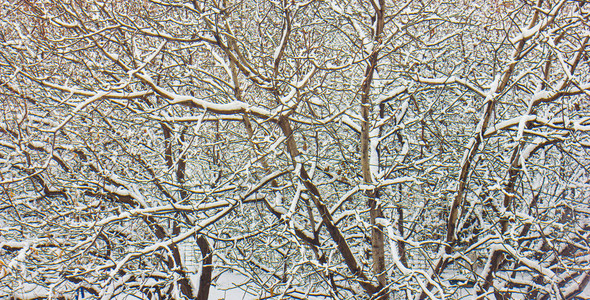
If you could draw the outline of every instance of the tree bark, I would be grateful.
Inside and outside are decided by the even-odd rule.
[[[197,244],[200,248],[203,260],[202,265],[202,272],[201,274],[199,288],[196,300],[208,300],[209,296],[209,292],[211,284],[213,267],[212,264],[212,251],[209,244],[206,239],[203,235],[199,235],[197,239]]]

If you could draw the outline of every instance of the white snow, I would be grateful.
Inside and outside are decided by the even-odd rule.
[[[487,97],[488,93],[484,92],[479,88],[468,81],[462,78],[454,76],[449,76],[445,77],[439,78],[434,78],[418,77],[416,78],[418,82],[429,84],[450,84],[457,83],[467,87],[471,90],[477,93],[483,97]],[[496,77],[499,78],[499,76]]]
[[[56,132],[65,126],[77,113],[88,105],[95,101],[96,101],[104,97],[107,93],[108,92],[100,91],[85,101],[78,104],[68,117],[65,118],[58,126],[53,128],[48,132]]]
[[[250,281],[249,278],[241,274],[233,272],[224,272],[218,276],[214,283],[211,285],[209,293],[209,299],[213,300],[224,299],[241,299],[246,300],[253,299],[257,299],[257,293],[250,287],[246,284]]]
[[[379,142],[379,138],[375,136],[376,132],[373,131],[378,131],[378,129],[374,129],[370,134],[371,137],[369,142],[369,167],[370,171],[371,181],[374,182],[380,179],[379,176],[379,159],[378,150]]]
[[[316,97],[311,97],[308,101],[309,103],[319,106],[324,106],[324,103],[320,98]]]
[[[500,75],[496,75],[487,92],[486,93],[486,99],[484,100],[484,104],[485,103],[492,100],[495,96],[495,95],[498,91],[496,90],[498,89],[501,77]]]
[[[310,71],[299,81],[295,85],[297,89],[300,89],[306,86],[309,81],[316,71],[317,70],[315,66],[314,66],[311,71]]]
[[[25,261],[26,255],[29,250],[30,246],[30,243],[26,242],[22,244],[22,248],[19,251],[16,257],[15,257],[9,262],[8,267],[10,269],[16,269],[17,267],[21,265],[21,263]],[[2,243],[2,244],[7,245],[6,243]]]
[[[517,132],[517,134],[516,141],[520,141],[523,137],[523,133],[525,128],[526,123],[530,121],[534,121],[536,118],[536,116],[534,115],[524,115],[519,118],[518,134]]]
[[[285,96],[280,98],[280,102],[284,105],[290,108],[294,108],[297,103],[292,99],[295,97],[297,90],[295,87],[291,87],[289,94]]]
[[[375,99],[375,104],[378,105],[384,102],[385,102],[389,101],[408,90],[406,86],[400,86],[396,88],[383,95],[378,96],[376,100]]]
[[[253,106],[241,101],[235,101],[223,104],[219,103],[215,103],[189,96],[184,95],[180,95],[156,85],[151,77],[140,72],[136,74],[136,76],[147,82],[157,93],[171,100],[170,105],[181,104],[187,102],[191,102],[197,106],[207,110],[224,114],[234,114],[240,112],[250,112],[259,116],[263,116],[267,118],[273,118],[274,116],[271,112],[263,108]]]
[[[417,181],[416,178],[408,176],[403,176],[397,178],[384,180],[380,182],[379,187],[383,187],[396,184],[408,182],[415,182]]]
[[[500,251],[505,252],[509,254],[514,258],[523,264],[532,269],[545,276],[545,279],[548,283],[558,279],[557,275],[551,270],[542,266],[537,262],[529,259],[519,254],[518,251],[511,246],[505,243],[503,244],[495,244],[490,247],[492,253],[496,251]]]
[[[342,123],[346,124],[348,126],[354,130],[359,133],[361,132],[361,126],[356,123],[347,115],[343,115],[341,118]]]
[[[516,44],[516,43],[521,41],[522,40],[527,40],[534,36],[535,34],[539,32],[540,29],[544,23],[540,21],[537,25],[531,28],[521,28],[521,33],[516,36],[515,38],[511,39],[511,43]]]
[[[547,99],[551,96],[549,92],[550,91],[544,90],[537,90],[539,91],[535,91],[535,92],[531,98],[531,102],[533,103],[538,101],[540,100]]]
[[[577,131],[590,131],[590,125],[581,125],[584,123],[588,123],[586,122],[590,121],[590,117],[586,117],[581,119],[573,121],[573,129]]]

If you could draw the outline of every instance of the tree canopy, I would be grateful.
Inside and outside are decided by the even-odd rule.
[[[144,299],[207,299],[210,285],[224,272],[241,273],[249,279],[242,286],[249,298],[417,299],[470,298],[487,299],[572,299],[583,291],[590,279],[590,68],[588,51],[590,6],[584,1],[548,0],[441,1],[329,0],[153,0],[107,1],[6,0],[0,5],[0,296],[18,299],[89,297],[107,299],[132,295]]]

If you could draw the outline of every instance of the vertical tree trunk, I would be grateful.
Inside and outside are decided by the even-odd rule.
[[[203,235],[199,235],[197,239],[197,243],[201,251],[203,259],[202,266],[202,272],[201,274],[199,288],[196,300],[208,300],[213,268],[212,263],[212,251],[209,244],[206,239]]]
[[[365,77],[361,87],[361,115],[362,119],[361,130],[361,164],[363,179],[365,183],[370,184],[373,182],[371,171],[371,155],[378,155],[372,152],[371,145],[371,129],[372,131],[370,112],[371,114],[372,106],[370,99],[370,92],[374,73],[377,67],[379,52],[378,47],[370,54],[369,63],[365,71]],[[383,218],[383,212],[381,206],[378,201],[379,194],[379,190],[371,190],[366,193],[369,199],[368,204],[370,211],[370,222],[372,226],[371,233],[371,252],[373,264],[373,272],[377,279],[379,288],[377,299],[388,299],[387,282],[385,271],[385,248],[383,231],[383,227],[376,222],[377,218]],[[385,5],[384,0],[375,1],[371,0],[371,3],[375,11],[374,22],[373,40],[379,45],[381,42],[381,36],[384,26],[384,19]]]

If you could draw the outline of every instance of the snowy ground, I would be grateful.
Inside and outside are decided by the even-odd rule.
[[[216,282],[210,287],[209,300],[230,299],[237,299],[249,300],[258,298],[253,292],[248,292],[248,286],[244,284],[248,281],[248,278],[240,274],[228,272],[219,275]],[[11,296],[17,299],[35,299],[41,297],[49,297],[49,289],[25,283],[20,288],[20,292],[16,292],[16,293],[4,290],[0,292],[0,299]],[[115,297],[115,299],[120,300],[133,300],[144,299],[136,295],[121,294]],[[87,299],[90,295],[86,292],[81,298],[82,294],[77,296],[69,295],[75,299]]]
[[[256,299],[256,294],[248,293],[248,286],[243,284],[249,281],[247,277],[240,274],[226,272],[221,274],[214,285],[211,286],[209,296],[209,300],[230,299],[241,299],[245,300]]]
[[[247,285],[249,279],[245,276],[237,273],[227,272],[218,275],[216,282],[210,287],[209,300],[221,300],[225,299],[240,300],[246,300],[261,299],[253,289]],[[22,286],[22,293],[16,293],[9,295],[19,299],[34,299],[38,297],[48,297],[48,290],[43,288],[38,287],[32,290],[33,286],[26,284]],[[474,291],[470,288],[461,287],[459,282],[455,296],[459,299],[470,299],[470,294]],[[114,299],[121,300],[134,300],[145,299],[134,295],[130,295],[119,295]],[[590,299],[590,285],[588,285],[583,292],[574,299]],[[512,295],[517,299],[525,299],[525,296],[517,297],[520,295]],[[314,297],[307,297],[306,299],[314,300],[320,298]],[[90,295],[84,295],[87,297],[80,297],[76,299],[85,299]],[[8,296],[7,294],[1,293],[5,295],[0,297]]]

